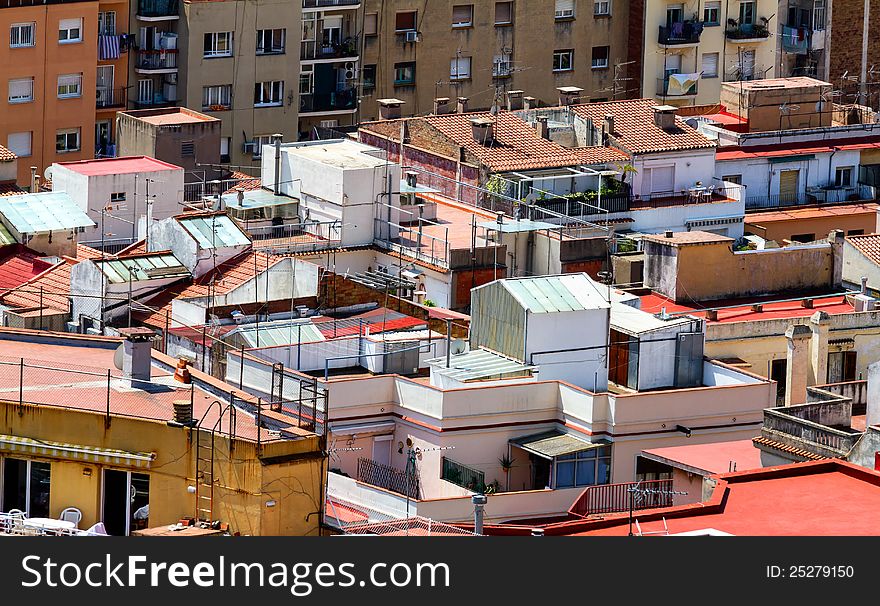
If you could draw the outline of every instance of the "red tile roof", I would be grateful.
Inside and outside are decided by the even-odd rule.
[[[13,181],[6,181],[4,182],[0,182],[0,196],[6,196],[17,195],[26,192],[21,188]]]
[[[103,257],[101,251],[83,244],[77,244],[76,255],[77,260],[82,260],[99,258]]]
[[[42,302],[42,307],[62,312],[69,312],[70,280],[70,268],[77,262],[73,259],[65,258],[63,261],[51,267],[35,277],[0,297],[0,302],[10,307],[17,308],[39,308]]]
[[[27,282],[53,265],[40,259],[40,254],[21,245],[16,245],[8,247],[8,249],[0,259],[0,292],[6,292]]]
[[[850,243],[853,247],[873,263],[880,265],[880,234],[869,234],[865,235],[847,236],[846,241]]]
[[[10,162],[16,160],[17,156],[13,152],[7,148],[0,145],[0,162]]]
[[[579,115],[591,120],[595,128],[601,128],[606,115],[614,115],[614,130],[613,139],[621,150],[627,153],[634,154],[707,148],[713,148],[716,144],[686,124],[680,118],[676,119],[677,127],[673,130],[667,131],[655,125],[653,107],[657,106],[657,101],[652,99],[638,99],[573,105],[572,110]]]
[[[123,256],[135,254],[143,254],[147,253],[146,244],[146,240],[140,240],[122,249],[116,253],[116,256]]]
[[[844,204],[797,208],[799,207],[781,208],[775,210],[759,212],[751,212],[746,215],[744,221],[746,225],[760,225],[766,223],[784,221],[833,217],[838,216],[846,216],[869,215],[873,217],[880,208],[876,203],[859,203],[857,204]]]

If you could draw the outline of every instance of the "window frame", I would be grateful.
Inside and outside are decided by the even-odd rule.
[[[472,79],[472,57],[458,56],[450,60],[450,80],[455,82]],[[462,65],[466,66],[466,72],[464,75],[460,74]]]
[[[278,107],[283,105],[284,99],[284,80],[270,80],[268,81],[255,82],[254,97],[254,108],[269,107]],[[258,92],[260,99],[264,99],[263,95],[266,90],[265,84],[268,84],[269,100],[262,100],[258,101]],[[275,99],[276,85],[278,94],[277,100]]]
[[[376,88],[377,64],[364,64],[361,69],[361,78],[362,88],[368,90],[372,90]],[[372,74],[372,80],[368,82],[366,75],[368,68],[371,68]]]
[[[721,6],[721,2],[716,0],[711,1],[707,1],[703,8],[703,21],[704,27],[711,27],[720,26]],[[711,20],[709,17],[709,11],[715,12],[715,19]]]
[[[415,85],[416,75],[416,64],[413,60],[408,62],[399,62],[394,64],[394,86],[410,86]],[[406,80],[399,79],[398,76],[399,70],[403,69],[410,69],[411,74],[410,78]]]
[[[232,108],[232,84],[223,84],[221,85],[208,85],[203,87],[202,109],[206,111],[224,111]],[[213,101],[212,96],[215,92],[218,103],[206,103],[206,101]],[[226,104],[222,102],[224,95],[227,100]],[[214,108],[222,108],[220,109],[212,109]]]
[[[364,36],[369,37],[373,37],[378,36],[378,12],[371,13],[366,13],[364,16],[364,27],[363,25]],[[371,25],[371,29],[368,31],[368,20]]]
[[[13,78],[8,80],[7,92],[8,104],[15,104],[32,103],[34,100],[34,80],[33,76],[28,78]],[[26,98],[13,98],[11,92],[11,87],[13,83],[22,83],[24,82],[29,82],[30,86],[30,95]]]
[[[552,463],[552,485],[554,489],[573,488],[604,485],[610,483],[612,458],[611,446],[601,446],[586,449],[565,455],[554,457]],[[572,469],[571,476],[572,484],[559,484],[559,467],[571,465]],[[592,467],[592,483],[586,483],[579,482],[579,466]],[[600,479],[600,471],[604,464],[605,477]]]
[[[848,188],[853,186],[854,166],[840,166],[835,168],[835,187],[842,188]],[[847,175],[846,183],[842,183],[841,175]]]
[[[600,18],[611,17],[612,11],[612,0],[594,0],[594,9],[593,14],[594,18]],[[606,5],[605,11],[601,12],[598,10],[601,5]]]
[[[63,19],[59,21],[58,32],[58,44],[66,44],[79,43],[83,41],[82,33],[83,23],[83,18],[76,18],[74,19]],[[66,21],[72,21],[74,20],[78,20],[78,27],[72,27],[62,28],[62,24]],[[69,33],[75,30],[78,33],[76,38],[69,37]],[[68,37],[62,38],[62,33],[67,32]]]
[[[10,25],[10,31],[9,48],[31,48],[36,46],[36,22],[22,22],[18,23],[14,23]],[[13,31],[18,32],[19,41],[21,38],[21,32],[25,27],[30,33],[30,44],[14,43],[13,40]]]
[[[463,29],[472,28],[474,24],[474,4],[458,4],[452,6],[452,20],[451,27],[454,29]],[[455,13],[457,8],[461,9],[462,8],[468,9],[469,17],[466,22],[455,22]]]
[[[7,465],[10,460],[25,463],[25,489],[24,498],[25,502],[24,511],[28,517],[44,517],[38,514],[44,513],[45,517],[49,515],[51,500],[52,476],[52,463],[48,461],[4,455],[0,460],[0,484],[3,488],[3,492],[0,492],[0,501],[2,501],[2,510],[8,510],[13,508],[12,504],[6,502],[5,486],[7,473]],[[48,471],[49,486],[47,492],[46,512],[32,512],[32,508],[33,492],[32,488],[33,476],[33,468],[34,464],[45,466]]]
[[[99,36],[103,35],[114,36],[116,35],[116,11],[99,11],[98,16],[98,34]],[[110,22],[112,25],[112,30],[108,31],[107,24],[108,26],[107,20],[111,15]]]
[[[33,131],[20,131],[22,132],[9,133],[7,136],[7,142],[6,147],[20,158],[33,156]],[[26,153],[17,151],[15,148],[17,146],[12,145],[9,140],[14,135],[21,135],[24,134],[28,135],[28,152]]]
[[[592,47],[591,58],[591,69],[596,70],[608,69],[610,66],[610,46],[606,45],[601,46],[596,46]],[[604,64],[597,64],[595,54],[596,49],[600,49],[603,48],[606,50]]]
[[[254,143],[253,159],[258,159],[262,157],[262,148],[266,145],[270,145],[273,141],[273,135],[269,134],[270,135],[254,135],[252,142]]]
[[[562,73],[569,72],[574,70],[574,62],[573,57],[574,53],[574,49],[558,49],[553,51],[552,71],[555,73]],[[557,56],[561,58],[568,56],[568,67],[562,67],[563,60],[559,62],[560,66],[557,68]]]
[[[64,99],[81,98],[83,95],[83,74],[60,74],[57,79],[57,86],[56,90],[58,99]],[[62,79],[70,79],[75,85],[75,91],[71,92],[72,83],[69,82],[62,85]],[[62,87],[66,88],[67,92],[62,92]]]
[[[571,9],[559,9],[560,2],[568,2],[568,0],[555,0],[554,11],[554,21],[567,21],[576,19],[576,1],[571,0]]]
[[[56,129],[56,154],[72,153],[81,151],[82,145],[81,132],[80,128],[70,128],[66,129]],[[76,139],[76,148],[70,148],[66,146],[67,138],[72,135],[74,135]],[[59,136],[65,136],[65,146],[62,150],[58,148],[58,140]]]
[[[257,30],[256,50],[255,53],[257,56],[280,55],[286,53],[286,28],[266,28]],[[280,49],[275,46],[275,32],[280,32]],[[267,52],[265,44],[267,31],[271,37],[269,50]]]
[[[225,58],[233,57],[234,47],[234,35],[232,31],[227,31],[223,32],[206,32],[204,35],[203,52],[202,56],[204,59]],[[218,43],[222,35],[226,35],[227,45],[227,50],[222,52],[217,51]],[[209,46],[211,47],[209,51]]]
[[[417,31],[418,27],[418,10],[410,10],[406,11],[395,11],[395,33],[402,34],[409,32]],[[399,20],[402,15],[412,15],[412,27],[402,28],[399,25]]]
[[[701,53],[701,60],[700,64],[702,73],[701,77],[709,79],[720,78],[720,68],[721,56],[719,52],[709,52],[707,53]],[[705,71],[705,56],[715,55],[715,70],[714,74]]]
[[[493,20],[496,27],[504,27],[513,25],[514,21],[515,6],[512,0],[502,1],[495,2],[495,7]],[[498,10],[499,6],[508,6],[509,16],[507,21],[498,21]]]

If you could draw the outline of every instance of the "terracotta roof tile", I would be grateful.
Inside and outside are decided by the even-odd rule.
[[[16,195],[27,192],[18,186],[14,181],[9,181],[5,182],[0,182],[0,196],[7,196]]]
[[[43,308],[48,308],[63,312],[69,312],[70,280],[70,268],[77,262],[73,259],[65,258],[63,261],[51,267],[40,274],[4,295],[0,299],[4,305],[14,308],[40,308],[41,301]]]
[[[20,286],[49,268],[53,265],[40,259],[40,254],[21,245],[9,246],[5,254],[0,260],[0,292],[5,292]]]
[[[99,258],[103,257],[101,251],[83,244],[77,244],[76,252],[76,256],[77,260],[82,260]]]
[[[579,115],[591,120],[595,128],[600,128],[607,114],[614,116],[614,139],[619,147],[626,153],[639,154],[667,151],[674,151],[715,147],[716,144],[677,118],[677,128],[667,131],[655,125],[653,108],[659,103],[652,99],[638,99],[573,105],[572,110]]]
[[[16,160],[17,156],[12,151],[7,148],[0,145],[0,162],[8,162]]]
[[[806,450],[797,448],[765,437],[760,436],[752,439],[752,442],[757,445],[761,445],[783,452],[800,457],[807,460],[812,461],[824,460],[828,458]]]
[[[868,235],[847,236],[846,239],[851,245],[863,255],[874,263],[880,266],[880,234],[866,234]]]

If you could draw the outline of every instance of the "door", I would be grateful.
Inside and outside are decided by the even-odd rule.
[[[684,20],[684,4],[672,4],[667,6],[667,26],[670,26],[674,23],[682,23]]]
[[[787,363],[787,359],[776,359],[771,361],[770,379],[777,382],[776,394],[777,404],[780,406],[784,404],[786,389]]]
[[[391,446],[393,436],[389,435],[387,436],[376,436],[373,438],[372,453],[372,459],[376,462],[381,464],[391,466]]]
[[[114,85],[114,65],[103,65],[97,67],[96,91],[97,95],[97,105],[104,107],[114,105],[113,93]]]
[[[799,170],[781,170],[780,174],[779,193],[780,201],[789,202],[793,202],[797,201],[798,194],[799,174]]]
[[[111,121],[103,120],[95,123],[95,133],[96,157],[105,157],[113,155],[109,153],[109,147],[112,142],[111,137]]]
[[[746,80],[754,79],[755,75],[755,50],[742,50],[740,54],[741,79]]]
[[[342,32],[343,18],[340,16],[333,16],[331,17],[325,17],[323,23],[322,42],[325,47],[333,47],[339,45],[342,40]]]
[[[149,475],[117,470],[106,469],[103,475],[102,520],[109,535],[126,536],[133,530],[147,527],[149,515]]]
[[[2,482],[3,488],[1,510],[7,512],[14,509],[22,510],[30,517],[49,517],[50,490],[51,470],[50,463],[6,457],[3,462],[3,475]]]

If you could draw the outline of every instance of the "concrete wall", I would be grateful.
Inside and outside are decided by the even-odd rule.
[[[711,185],[716,174],[715,165],[715,148],[690,150],[686,152],[667,152],[635,155],[631,163],[639,171],[632,176],[632,193],[648,198],[653,194],[664,193],[673,193],[677,195],[695,185],[697,181],[701,181],[704,185]],[[648,169],[674,167],[674,192],[665,192],[659,189],[646,178]]]
[[[880,268],[875,261],[868,258],[857,249],[846,239],[843,246],[843,255],[842,278],[844,283],[853,286],[861,286],[861,277],[868,277],[868,287],[874,290],[880,290]]]
[[[587,310],[559,313],[529,313],[526,320],[525,345],[525,361],[539,366],[541,380],[559,380],[594,391],[603,391],[607,388],[608,364],[605,351],[609,322],[609,309],[589,309]]]
[[[220,120],[200,120],[196,122],[155,126],[139,118],[143,117],[173,113],[180,111],[175,109],[157,109],[153,110],[136,110],[117,113],[118,156],[146,155],[181,167],[188,171],[195,171],[201,175],[206,169],[198,164],[219,164],[221,124]],[[193,142],[194,155],[184,157],[181,152],[182,142]],[[197,48],[203,48],[200,43]]]

